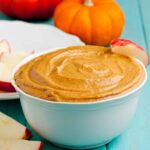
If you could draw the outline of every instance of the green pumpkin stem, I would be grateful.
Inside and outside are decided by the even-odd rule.
[[[85,0],[84,3],[84,5],[90,7],[94,5],[92,0]]]

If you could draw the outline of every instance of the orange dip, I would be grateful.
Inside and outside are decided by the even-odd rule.
[[[34,59],[30,61],[19,69],[15,75],[15,79],[17,86],[25,92],[31,95],[47,100],[61,102],[88,102],[102,100],[110,97],[119,95],[129,91],[136,87],[143,82],[145,76],[144,71],[142,65],[132,58],[125,56],[117,54],[111,52],[111,49],[97,46],[77,46],[73,47],[70,47],[53,52],[45,54]]]

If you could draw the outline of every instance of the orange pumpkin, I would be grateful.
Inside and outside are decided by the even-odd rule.
[[[58,6],[55,11],[54,16],[54,22],[56,26],[66,32],[76,35],[87,44],[94,44],[103,46],[109,44],[111,40],[116,38],[119,37],[123,29],[125,20],[124,17],[123,11],[121,9],[114,0],[63,0]]]

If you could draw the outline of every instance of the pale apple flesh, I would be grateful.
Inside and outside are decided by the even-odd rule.
[[[31,137],[31,133],[26,127],[19,123],[15,120],[4,114],[0,112],[0,139],[27,139]]]
[[[5,40],[1,40],[0,43],[0,58],[4,56],[2,55],[9,54],[11,51],[11,49],[8,42]]]
[[[111,41],[111,45],[116,46],[128,46],[126,45],[131,44],[135,46],[135,47],[140,49],[144,51],[144,49],[140,46],[133,42],[129,40],[123,39],[115,39]]]
[[[27,56],[33,52],[16,51],[12,51],[9,44],[6,40],[2,40],[1,42],[0,40],[0,91],[11,92],[16,92],[11,83],[10,84],[11,78],[11,76],[13,68],[23,59]]]
[[[112,40],[111,45],[112,52],[127,56],[136,58],[140,60],[142,62],[143,62],[144,65],[147,66],[149,62],[149,59],[147,54],[142,47],[141,47],[135,43],[131,41],[123,39],[115,39],[117,40]]]
[[[0,150],[42,150],[43,145],[42,142],[38,141],[33,141],[19,140],[4,140],[0,139]]]

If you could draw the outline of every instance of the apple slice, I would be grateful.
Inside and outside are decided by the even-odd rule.
[[[27,56],[31,54],[31,52],[17,51],[11,51],[11,49],[9,43],[5,40],[1,40],[0,43],[0,91],[11,92],[16,92],[11,83],[10,84],[11,78],[11,76],[13,68],[23,59]]]
[[[8,116],[0,112],[0,139],[27,139],[31,137],[31,132],[25,127],[21,124],[16,121]]]
[[[128,56],[136,58],[143,62],[144,65],[147,66],[149,62],[149,59],[147,54],[142,47],[141,47],[135,43],[129,40],[121,39],[114,39],[116,40],[112,40],[111,43],[112,52]]]
[[[31,53],[27,52],[29,53],[23,51],[19,52],[15,51],[10,54],[6,54],[6,53],[1,56],[0,65],[0,90],[10,92],[15,92],[15,90],[11,84],[10,81],[11,81],[11,77],[12,71],[17,64]]]
[[[0,57],[1,57],[6,54],[9,54],[11,51],[11,49],[8,42],[5,40],[1,40],[0,43]]]
[[[8,82],[0,81],[0,91],[11,92],[16,92],[15,88],[14,88],[10,82]]]
[[[7,54],[5,53],[6,54],[1,57],[1,62],[6,63],[10,63],[14,65],[15,65],[19,62],[26,57],[31,54],[30,52],[20,51],[12,51],[12,52],[8,54],[7,52]]]
[[[0,150],[42,150],[43,145],[42,142],[38,141],[33,141],[19,140],[4,140],[0,139]]]
[[[0,62],[0,90],[2,91],[11,92],[15,92],[15,90],[11,83],[10,82],[11,75],[10,71],[11,67],[7,64]]]

